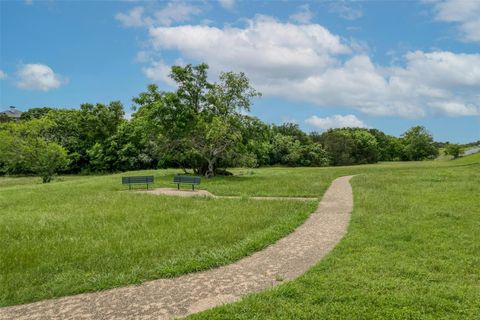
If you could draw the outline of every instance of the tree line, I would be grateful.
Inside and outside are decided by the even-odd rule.
[[[134,111],[130,119],[126,119],[123,106],[118,100],[107,104],[83,104],[77,109],[33,108],[23,113],[20,121],[0,122],[0,174],[36,174],[41,176],[44,182],[48,182],[55,173],[101,173],[143,169],[174,167],[208,177],[228,173],[227,168],[241,166],[252,167],[278,165],[291,166],[318,166],[364,164],[381,161],[430,159],[438,156],[438,150],[432,137],[424,127],[418,126],[411,128],[400,137],[388,135],[376,129],[354,128],[331,129],[322,133],[314,132],[308,134],[302,131],[297,124],[289,123],[280,125],[268,124],[248,114],[253,99],[261,94],[250,85],[245,73],[223,72],[215,83],[207,80],[208,65],[201,65],[173,66],[170,77],[178,84],[175,91],[160,91],[154,83],[133,99]]]

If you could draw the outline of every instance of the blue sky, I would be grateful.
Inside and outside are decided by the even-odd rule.
[[[22,109],[47,106],[77,109],[81,103],[122,101],[129,114],[132,99],[150,83],[156,83],[165,90],[173,89],[168,78],[169,65],[206,62],[210,65],[210,76],[213,81],[221,71],[244,71],[264,97],[254,101],[251,113],[267,122],[280,123],[287,121],[297,122],[305,131],[319,131],[338,126],[362,126],[378,128],[389,134],[398,135],[417,123],[426,126],[438,141],[466,142],[480,140],[480,1],[473,0],[379,1],[233,1],[84,1],[0,1],[0,110],[12,105]]]

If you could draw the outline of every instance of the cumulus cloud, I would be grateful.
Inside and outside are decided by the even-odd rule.
[[[233,9],[233,8],[235,5],[235,0],[219,0],[220,5],[224,8],[227,9]]]
[[[310,22],[313,17],[313,13],[310,9],[309,5],[307,4],[306,4],[299,7],[297,12],[293,14],[290,16],[290,20],[303,24],[311,23]]]
[[[214,70],[229,70],[244,71],[251,76],[258,76],[265,80],[272,81],[279,79],[303,78],[311,73],[312,65],[316,70],[325,68],[335,63],[334,55],[351,52],[349,47],[341,43],[340,37],[334,35],[320,25],[297,25],[288,23],[284,24],[266,16],[259,16],[255,19],[249,21],[247,28],[226,27],[222,29],[215,27],[200,25],[185,25],[174,27],[158,27],[149,29],[152,45],[155,50],[174,49],[179,50],[184,56],[198,60],[209,62]]]
[[[232,70],[246,72],[254,86],[267,96],[282,97],[297,101],[305,101],[321,107],[338,107],[353,108],[370,115],[383,116],[421,117],[430,114],[444,114],[450,116],[480,115],[480,54],[460,54],[442,51],[427,52],[419,51],[409,52],[397,61],[398,65],[383,66],[373,63],[369,56],[352,43],[344,40],[318,24],[306,24],[284,23],[270,17],[260,15],[248,21],[244,27],[226,26],[222,28],[203,25],[158,26],[149,28],[151,50],[160,54],[166,50],[176,50],[185,61],[206,62],[210,65],[212,75],[216,76],[220,71]],[[164,82],[167,66],[164,62],[156,62],[143,70],[149,78]]]
[[[404,55],[405,67],[386,67],[375,66],[367,55],[355,55],[340,66],[331,68],[320,74],[313,74],[309,77],[291,84],[289,93],[293,99],[295,96],[307,98],[305,100],[321,106],[334,106],[353,107],[367,114],[379,116],[396,115],[409,118],[416,118],[431,114],[445,114],[451,116],[480,115],[480,102],[478,92],[480,88],[480,55],[470,54],[456,54],[448,52],[437,52],[427,53],[416,51]],[[285,86],[279,86],[273,89],[276,94],[280,94],[280,90],[286,90]]]
[[[187,3],[179,1],[173,1],[166,4],[162,9],[153,11],[152,15],[146,15],[144,7],[136,7],[126,13],[116,13],[115,18],[121,22],[124,27],[144,27],[165,26],[169,26],[177,22],[183,22],[188,20],[193,16],[201,13],[201,10],[197,7]]]
[[[480,1],[470,0],[472,1],[462,0],[434,0],[428,2],[434,5],[435,19],[439,21],[457,23],[460,31],[462,35],[462,39],[468,42],[480,42]]]
[[[306,123],[311,125],[318,129],[323,130],[327,130],[333,128],[355,127],[358,128],[365,128],[369,127],[361,120],[354,115],[350,114],[345,116],[341,115],[336,115],[324,117],[313,116],[305,120]]]
[[[4,71],[0,70],[0,80],[6,79],[7,77],[7,75]]]
[[[52,70],[49,66],[42,64],[24,64],[20,66],[17,72],[18,81],[17,82],[17,86],[22,89],[46,91],[60,87],[62,83],[61,77]]]

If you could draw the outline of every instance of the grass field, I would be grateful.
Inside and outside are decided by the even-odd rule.
[[[263,247],[288,233],[301,223],[316,206],[315,202],[248,200],[247,196],[321,196],[335,176],[358,174],[352,181],[355,199],[355,206],[348,234],[329,256],[299,279],[269,291],[247,297],[243,301],[193,316],[197,319],[301,319],[324,318],[352,319],[379,318],[472,318],[480,307],[480,242],[477,234],[480,229],[480,154],[452,161],[397,163],[331,168],[284,168],[234,169],[235,177],[221,177],[202,182],[201,188],[218,195],[241,195],[244,199],[191,199],[162,197],[126,192],[119,183],[120,175],[80,177],[62,177],[61,181],[42,186],[35,178],[0,178],[0,305],[10,305],[58,296],[119,286],[155,278],[175,275],[229,263]],[[156,175],[156,186],[171,186],[172,175],[178,170],[160,170],[131,173],[136,174],[150,173]]]
[[[299,279],[265,292],[249,296],[237,303],[217,308],[191,317],[191,319],[479,319],[480,301],[480,154],[439,165],[429,162],[404,166],[392,165],[392,169],[373,170],[357,176],[353,180],[355,207],[347,235],[337,247],[323,260]]]
[[[67,178],[63,181],[49,184],[38,184],[38,179],[20,178],[16,186],[12,178],[4,178],[0,192],[0,305],[4,306],[77,293],[127,285],[161,277],[168,277],[229,263],[264,247],[290,232],[304,220],[315,208],[316,201],[263,201],[242,199],[181,198],[149,195],[125,191],[125,187],[121,186],[119,176]],[[170,172],[155,172],[160,176]],[[323,181],[324,189],[330,181]]]

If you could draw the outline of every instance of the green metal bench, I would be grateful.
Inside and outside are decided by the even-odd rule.
[[[122,177],[122,184],[128,184],[129,186],[129,190],[131,190],[131,185],[134,184],[146,184],[148,190],[149,186],[149,184],[153,184],[154,182],[154,177],[152,176],[133,176],[131,177]]]
[[[179,175],[175,175],[173,180],[174,181],[172,182],[177,184],[177,188],[180,189],[180,184],[191,184],[192,186],[192,190],[194,190],[194,186],[200,184],[201,179],[199,176]]]

